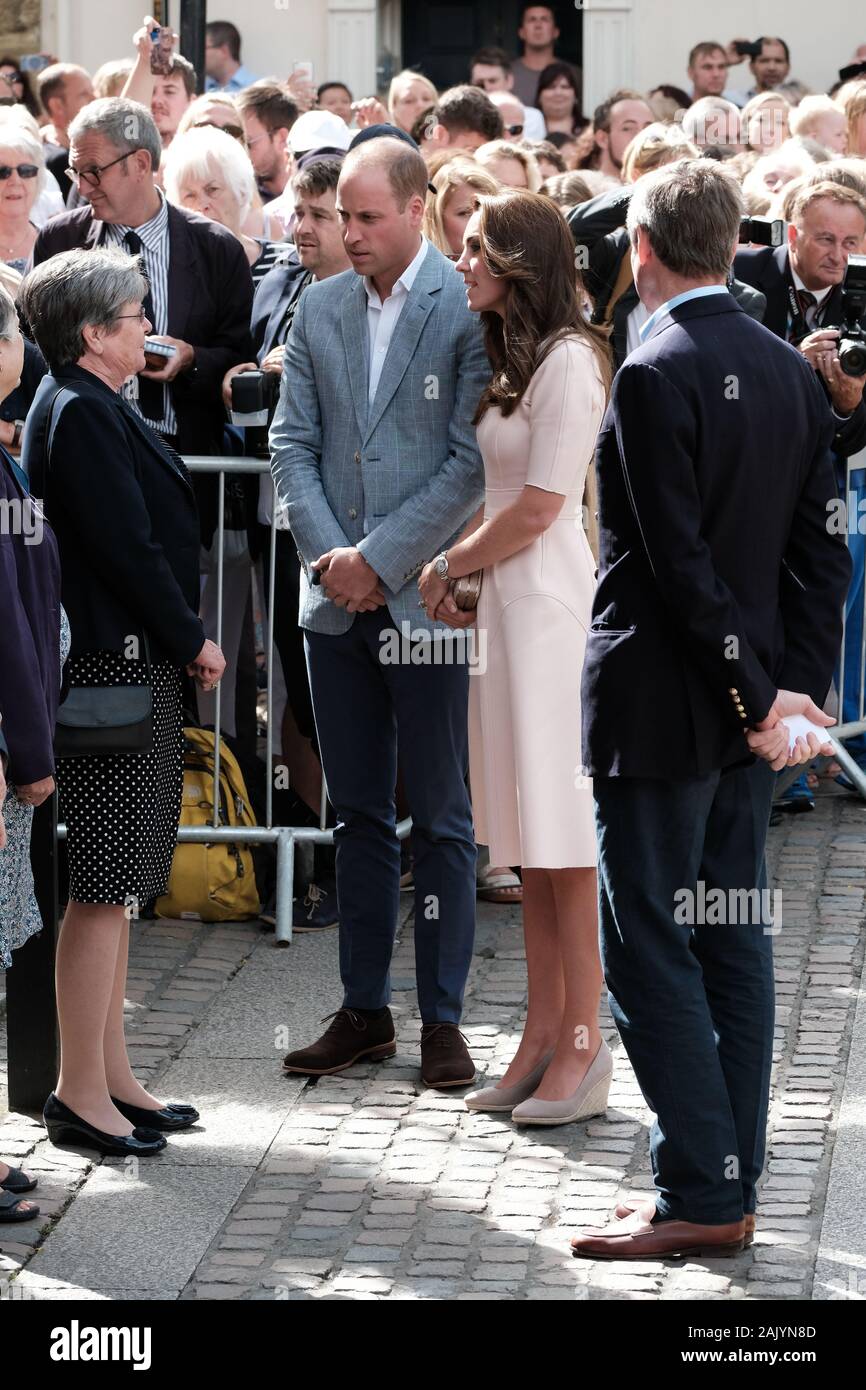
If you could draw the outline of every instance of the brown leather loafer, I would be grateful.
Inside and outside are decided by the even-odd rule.
[[[702,1225],[680,1221],[647,1222],[640,1211],[635,1211],[629,1217],[618,1220],[603,1228],[585,1228],[571,1243],[572,1253],[578,1257],[603,1260],[644,1260],[701,1256],[717,1257],[737,1255],[744,1247],[744,1220],[720,1225]]]
[[[436,1089],[465,1086],[473,1082],[476,1074],[475,1067],[459,1027],[451,1023],[435,1023],[422,1025],[421,1044],[421,1070],[422,1080],[426,1086]]]
[[[374,1018],[347,1007],[343,1007],[321,1021],[333,1020],[324,1034],[310,1046],[288,1054],[283,1060],[282,1069],[287,1074],[328,1075],[340,1072],[360,1061],[378,1061],[396,1055],[396,1045],[393,1021],[390,1011],[386,1009],[380,1017]]]
[[[636,1211],[640,1211],[645,1221],[650,1221],[655,1213],[655,1200],[651,1197],[643,1200],[635,1199],[616,1205],[614,1216],[618,1221],[626,1218]],[[749,1248],[754,1244],[755,1222],[755,1213],[749,1213],[744,1216],[745,1225],[744,1248]]]

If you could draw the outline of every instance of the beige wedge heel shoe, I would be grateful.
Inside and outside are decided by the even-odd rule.
[[[530,1097],[512,1109],[512,1119],[519,1124],[554,1125],[569,1123],[603,1114],[606,1110],[613,1069],[613,1058],[603,1039],[599,1048],[580,1086],[572,1095],[561,1101],[553,1101]]]

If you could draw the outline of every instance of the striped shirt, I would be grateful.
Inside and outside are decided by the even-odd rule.
[[[134,232],[141,241],[142,270],[148,279],[153,310],[152,332],[156,335],[165,335],[168,331],[168,279],[170,251],[167,202],[161,191],[157,190],[160,200],[159,210],[150,220],[135,228],[119,224],[105,223],[104,242],[128,249],[125,239],[128,232]],[[169,384],[162,384],[163,408],[159,419],[148,419],[152,426],[161,433],[176,435],[177,422]],[[124,389],[124,397],[135,412],[144,418],[138,402],[138,380],[134,376]]]

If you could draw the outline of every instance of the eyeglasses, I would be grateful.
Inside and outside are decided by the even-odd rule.
[[[128,319],[136,319],[140,322],[143,323],[147,317],[145,307],[142,305],[138,312],[133,314],[123,314],[115,315],[115,320]]]
[[[28,164],[21,164],[16,166],[0,165],[0,181],[4,181],[10,178],[13,172],[17,172],[21,179],[31,179],[37,177],[40,171],[38,165]]]
[[[521,135],[524,130],[524,124],[516,124],[514,125],[510,125],[505,127],[507,134],[513,137]]]
[[[11,85],[18,84],[23,84],[24,80],[23,73],[16,71],[9,73],[4,72],[0,73],[0,79]]]
[[[66,167],[65,174],[78,185],[81,181],[91,184],[95,187],[100,185],[102,173],[123,161],[138,150],[130,150],[103,166],[97,166],[87,170],[77,170],[71,167]]]

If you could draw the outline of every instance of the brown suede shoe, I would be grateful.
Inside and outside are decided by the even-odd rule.
[[[718,1257],[738,1254],[744,1247],[744,1221],[717,1225],[702,1225],[680,1221],[669,1221],[652,1224],[644,1220],[641,1211],[636,1211],[629,1217],[618,1220],[603,1228],[586,1228],[570,1243],[574,1256],[593,1259],[623,1261],[645,1260],[691,1256]]]
[[[422,1025],[421,1044],[421,1070],[422,1080],[426,1086],[436,1089],[465,1086],[473,1082],[476,1074],[475,1067],[459,1027],[455,1024],[445,1022]]]
[[[328,1075],[342,1071],[359,1061],[377,1061],[396,1055],[396,1045],[393,1019],[388,1009],[378,1018],[371,1018],[347,1007],[342,1007],[321,1021],[333,1020],[324,1034],[312,1045],[288,1054],[283,1060],[282,1070],[289,1074]]]
[[[614,1213],[615,1219],[620,1220],[627,1218],[635,1211],[640,1211],[646,1221],[650,1221],[655,1213],[655,1200],[651,1197],[646,1199],[633,1199],[617,1205]],[[755,1222],[755,1214],[749,1213],[744,1216],[745,1225],[744,1248],[749,1248],[754,1244]]]

